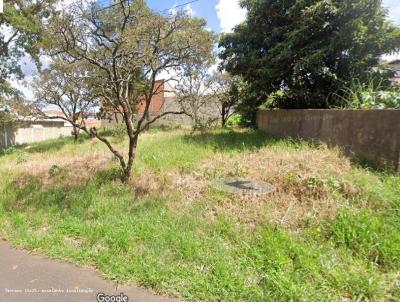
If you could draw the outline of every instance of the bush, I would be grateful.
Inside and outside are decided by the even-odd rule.
[[[283,99],[285,98],[285,94],[283,90],[281,89],[270,94],[267,99],[263,104],[259,106],[259,109],[266,110],[264,109],[268,109],[279,108],[280,105],[279,105],[282,100]]]
[[[371,78],[368,83],[362,83],[358,80],[354,80],[350,86],[350,87],[343,89],[344,94],[343,98],[344,102],[344,106],[348,108],[359,109],[387,109],[391,108],[396,109],[400,109],[400,89],[397,87],[383,87],[382,82],[378,82]]]
[[[30,154],[26,152],[18,152],[17,159],[17,163],[20,164],[28,161],[28,160],[30,156]]]
[[[226,124],[229,126],[238,126],[242,125],[243,121],[242,116],[239,114],[234,114],[228,119]]]
[[[49,175],[51,176],[55,176],[60,174],[62,170],[62,168],[61,167],[57,165],[53,165],[50,169],[49,171]]]
[[[119,139],[117,140],[122,140],[125,136],[127,132],[127,130],[125,124],[118,124],[113,128],[111,130],[111,136],[114,138]]]
[[[2,155],[8,155],[12,154],[16,152],[16,148],[14,147],[10,147],[3,149],[1,152]]]

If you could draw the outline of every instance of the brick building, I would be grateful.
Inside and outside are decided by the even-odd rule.
[[[176,100],[176,95],[172,86],[168,83],[163,80],[158,80],[155,84],[155,91],[158,93],[155,93],[151,101],[149,111],[149,118],[153,117],[167,111],[181,111],[180,107]],[[105,128],[109,128],[113,127],[117,124],[122,122],[122,118],[121,113],[109,110],[103,108],[106,113],[102,120],[102,126]],[[190,118],[185,115],[168,115],[157,121],[157,124],[190,124],[191,122]],[[144,113],[145,109],[145,101],[139,103],[136,116],[140,116]]]

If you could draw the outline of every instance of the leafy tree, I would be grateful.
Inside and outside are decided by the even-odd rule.
[[[56,0],[39,0],[35,1],[25,0],[4,0],[4,13],[0,15],[0,106],[12,107],[13,111],[17,110],[21,105],[22,98],[21,93],[10,85],[8,81],[12,76],[20,80],[23,76],[19,60],[26,55],[30,55],[37,64],[39,64],[39,49],[36,43],[41,39],[43,26],[42,19],[48,17],[53,10],[53,4]],[[4,120],[6,115],[3,110],[3,114]],[[10,119],[10,114],[6,119]]]
[[[45,46],[49,55],[63,54],[64,58],[70,62],[80,61],[85,63],[88,67],[88,76],[93,86],[93,93],[102,99],[103,105],[121,114],[126,129],[129,145],[126,156],[114,148],[108,139],[98,133],[96,128],[90,128],[90,133],[105,144],[119,161],[123,174],[123,181],[127,181],[130,177],[133,164],[136,154],[139,134],[151,124],[168,114],[182,114],[182,112],[165,112],[154,117],[150,117],[149,111],[153,96],[164,92],[164,85],[159,85],[157,79],[161,73],[177,69],[188,62],[201,62],[210,56],[212,52],[212,34],[204,29],[205,21],[200,19],[191,18],[184,13],[179,13],[165,16],[151,11],[143,0],[130,1],[118,0],[112,6],[106,9],[94,5],[86,9],[77,5],[71,13],[66,12],[62,15],[52,19],[46,33]],[[143,112],[138,112],[139,103],[143,105]],[[165,82],[176,80],[173,74]]]
[[[239,76],[233,76],[229,84],[229,88],[227,92],[230,102],[234,104],[235,113],[239,114],[241,117],[240,121],[240,125],[248,127],[250,126],[254,126],[255,116],[257,109],[260,104],[264,102],[264,96],[257,95],[256,92],[250,89],[250,85]]]
[[[220,120],[223,128],[225,126],[228,119],[234,112],[238,98],[230,96],[230,87],[237,81],[227,73],[217,72],[211,73],[209,69],[214,60],[207,65],[201,66],[187,66],[183,68],[184,72],[180,82],[176,85],[175,89],[177,94],[177,99],[183,111],[191,118],[193,126],[193,130],[200,130],[202,131],[215,125],[218,120]]]
[[[353,78],[357,78],[364,82],[374,73],[379,74],[379,60],[381,55],[399,50],[400,44],[400,29],[392,25],[386,18],[387,13],[382,7],[382,1],[378,0],[243,0],[241,4],[248,12],[247,20],[235,28],[234,32],[221,36],[220,45],[223,49],[220,55],[225,69],[232,74],[242,76],[248,93],[252,96],[253,101],[247,102],[249,109],[254,111],[272,92],[283,91],[281,95],[276,95],[271,106],[283,108],[327,108],[340,104],[341,99],[334,96],[344,87],[348,86]]]
[[[73,135],[77,141],[81,129],[86,129],[85,124],[85,120],[88,116],[99,104],[98,99],[92,94],[91,84],[87,78],[85,66],[79,62],[70,64],[65,62],[60,58],[54,60],[50,67],[42,72],[39,78],[34,81],[34,86],[36,97],[34,105],[35,113],[43,117],[50,119],[62,119],[71,124],[73,128]],[[49,106],[54,106],[62,112],[63,116],[49,116],[44,110]]]
[[[215,100],[209,90],[211,83],[211,79],[208,73],[207,68],[203,66],[195,69],[190,68],[184,72],[184,75],[175,88],[178,102],[182,111],[191,119],[193,131],[199,130],[203,132],[208,128],[212,126],[217,119],[210,113],[210,109],[215,104]]]
[[[218,107],[221,120],[221,126],[225,127],[228,120],[235,112],[237,106],[239,101],[239,99],[236,95],[232,95],[231,92],[232,87],[236,82],[238,80],[227,73],[216,72],[212,75],[211,82],[211,89],[218,103]]]

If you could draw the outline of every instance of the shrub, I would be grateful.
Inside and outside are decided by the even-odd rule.
[[[362,83],[358,80],[353,80],[350,87],[343,89],[344,95],[342,97],[344,102],[344,106],[348,108],[361,109],[390,109],[388,108],[400,109],[400,89],[397,87],[386,87],[382,85],[382,82],[378,82],[372,78],[368,83]]]
[[[238,126],[242,125],[242,116],[239,114],[234,114],[228,119],[227,124],[229,126]]]
[[[16,148],[14,147],[10,147],[3,149],[1,152],[2,155],[9,155],[14,153],[15,151],[16,153]]]
[[[26,152],[19,152],[17,156],[17,163],[20,164],[28,161],[28,160],[30,156],[30,154]]]
[[[127,132],[125,124],[118,124],[113,128],[111,130],[111,135],[112,137],[117,139],[118,140],[122,140],[125,136]]]
[[[58,165],[54,165],[50,168],[49,173],[50,174],[48,175],[53,176],[60,174],[62,170],[61,167],[58,166]]]

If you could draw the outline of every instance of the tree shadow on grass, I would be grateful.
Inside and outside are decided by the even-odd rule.
[[[76,142],[73,137],[64,137],[52,140],[42,141],[44,142],[35,143],[31,145],[26,145],[22,147],[23,151],[30,153],[39,153],[58,150],[62,149],[65,145],[72,144],[80,144],[84,143],[87,139],[87,135],[83,136],[81,135]]]
[[[56,151],[62,149],[65,145],[74,144],[81,144],[85,142],[88,138],[86,135],[84,136],[80,136],[76,142],[73,137],[61,137],[57,139],[53,139],[35,143],[29,144],[23,144],[10,147],[6,149],[0,150],[0,157],[11,154],[17,151],[29,153],[42,153],[50,151]]]
[[[4,210],[9,211],[17,210],[18,211],[37,210],[41,209],[44,210],[56,206],[61,206],[67,195],[71,191],[64,188],[44,187],[41,181],[40,177],[30,177],[23,180],[20,179],[12,181],[6,188],[4,191],[4,196],[3,204]]]
[[[362,156],[358,155],[350,154],[352,155],[348,155],[353,166],[376,173],[388,175],[400,175],[400,173],[396,171],[389,167],[372,160],[366,158]]]
[[[283,140],[274,137],[258,130],[245,130],[241,131],[229,130],[221,130],[223,131],[216,132],[202,133],[184,136],[184,140],[188,143],[209,147],[216,151],[247,151],[256,150],[268,146],[274,145]]]

